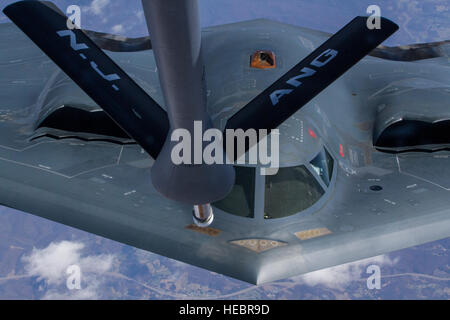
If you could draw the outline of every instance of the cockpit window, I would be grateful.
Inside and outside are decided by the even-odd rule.
[[[271,69],[276,68],[276,59],[275,55],[272,51],[262,50],[258,50],[252,54],[250,61],[250,66],[251,68],[264,69]]]
[[[235,184],[229,195],[224,199],[217,202],[213,203],[214,206],[228,213],[243,217],[253,218],[254,216],[255,181],[255,168],[251,167],[244,167],[236,166],[235,171],[236,175]]]
[[[331,180],[333,169],[333,159],[326,149],[323,149],[311,162],[312,167],[321,178],[328,187]]]
[[[277,174],[272,176],[266,176],[265,181],[265,207],[264,215],[265,219],[271,219],[280,218],[292,215],[304,210],[315,204],[324,193],[324,191],[320,185],[304,165],[294,167],[280,168]]]

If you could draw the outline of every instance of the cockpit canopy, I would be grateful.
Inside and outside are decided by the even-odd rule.
[[[274,219],[286,217],[299,213],[313,206],[325,193],[331,182],[334,168],[334,160],[328,151],[324,147],[313,159],[310,163],[296,166],[280,168],[277,174],[273,175],[262,176],[260,181],[264,181],[264,193],[259,192],[255,182],[257,171],[255,167],[235,166],[236,177],[235,184],[230,194],[224,199],[214,203],[215,207],[227,213],[237,216],[249,218],[255,218],[255,201],[264,201],[264,219]]]

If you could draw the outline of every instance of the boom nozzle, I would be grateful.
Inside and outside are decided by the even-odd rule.
[[[208,227],[213,222],[214,218],[214,216],[212,208],[210,204],[207,204],[203,205],[195,205],[193,209],[193,219],[195,224],[200,227]]]

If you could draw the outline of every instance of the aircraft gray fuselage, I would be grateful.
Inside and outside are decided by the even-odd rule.
[[[255,284],[268,282],[444,238],[450,236],[450,152],[446,143],[404,147],[374,146],[390,125],[406,120],[437,123],[450,119],[450,77],[449,50],[442,47],[443,56],[415,61],[396,61],[367,56],[280,126],[280,176],[271,178],[259,175],[259,170],[236,169],[237,186],[229,199],[213,205],[216,220],[209,228],[201,229],[192,225],[191,207],[163,198],[151,184],[150,172],[154,161],[131,139],[111,129],[95,132],[100,127],[110,125],[100,108],[17,28],[11,24],[1,24],[0,33],[0,203],[4,205]],[[216,128],[223,129],[231,116],[331,36],[321,32],[267,20],[255,20],[203,29],[202,43],[208,111]],[[133,52],[105,52],[164,108],[164,99],[152,50]],[[256,50],[272,51],[276,56],[276,69],[257,69],[250,67],[250,58]],[[319,168],[314,160],[321,154],[328,160],[326,168]],[[76,131],[67,130],[72,123],[80,121]],[[301,211],[293,212],[298,203],[304,203]],[[306,179],[300,186],[294,179]],[[94,116],[99,121],[89,126]],[[328,168],[328,179],[323,177]]]

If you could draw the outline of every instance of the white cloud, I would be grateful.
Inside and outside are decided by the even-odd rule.
[[[144,21],[144,12],[141,10],[139,10],[135,12],[135,14],[136,16],[139,21]]]
[[[96,15],[100,15],[103,11],[103,10],[110,2],[110,0],[93,0],[91,4],[87,7],[85,7],[85,10],[92,13]]]
[[[375,257],[366,259],[329,268],[320,270],[296,277],[296,281],[311,286],[322,285],[330,288],[337,289],[345,287],[353,281],[370,276],[366,272],[366,268],[370,265],[377,265],[381,268],[383,266],[391,266],[397,263],[398,259],[392,260],[386,255],[382,255]]]
[[[66,291],[66,293],[62,290],[54,288],[49,288],[42,299],[45,300],[97,300],[100,298],[99,291],[99,285],[92,286],[92,285],[88,287],[81,290]]]
[[[25,256],[21,259],[26,263],[25,268],[26,273],[32,276],[37,276],[39,281],[44,280],[51,284],[57,284],[61,281],[67,267],[73,264],[79,260],[80,255],[79,251],[85,246],[83,244],[64,241],[57,244],[52,243],[46,248],[41,250],[34,248],[29,256]]]
[[[52,243],[47,247],[43,249],[38,249],[34,248],[30,254],[23,257],[22,260],[25,264],[25,271],[29,276],[36,277],[38,281],[45,281],[47,285],[47,290],[43,298],[46,299],[98,299],[101,295],[101,288],[106,280],[105,273],[114,271],[118,258],[114,255],[103,254],[99,255],[82,256],[82,252],[85,247],[84,243],[76,242],[63,241],[58,243]],[[76,265],[80,267],[81,273],[81,290],[69,290],[66,286],[67,276],[67,268],[72,265]]]
[[[449,10],[449,7],[444,5],[436,5],[435,7],[437,12],[445,12]]]
[[[112,28],[112,32],[115,33],[123,33],[125,30],[124,26],[121,24],[117,24],[119,25],[114,25]]]

